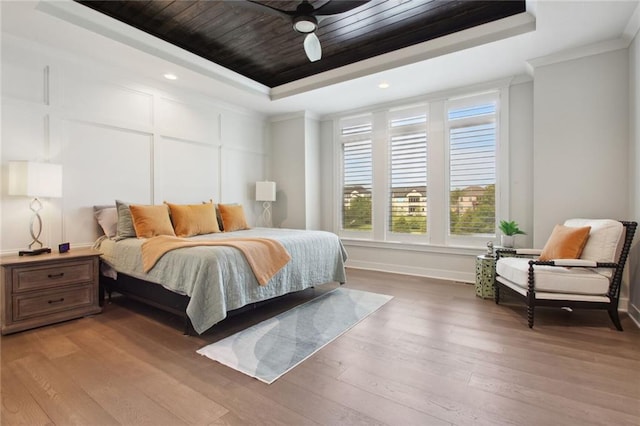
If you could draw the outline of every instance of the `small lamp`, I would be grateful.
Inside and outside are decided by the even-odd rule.
[[[276,201],[276,182],[264,181],[262,182],[256,182],[256,201],[262,201],[263,203],[262,222],[265,227],[272,227],[271,214],[271,202]]]
[[[33,241],[29,244],[29,250],[20,251],[19,255],[33,255],[52,252],[50,248],[43,247],[43,243],[39,240],[42,230],[42,219],[39,213],[43,206],[38,197],[49,198],[59,198],[62,194],[62,166],[55,164],[26,161],[13,161],[9,163],[9,195],[24,196],[34,197],[29,205],[33,213],[30,223],[30,233]],[[35,244],[38,244],[40,248],[32,249]]]

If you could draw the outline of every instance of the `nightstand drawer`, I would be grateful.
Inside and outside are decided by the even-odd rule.
[[[87,284],[88,285],[69,287],[63,290],[22,294],[14,295],[13,300],[13,320],[17,321],[39,316],[90,306],[95,302],[93,295],[94,289],[93,285]]]
[[[52,265],[36,267],[22,267],[13,269],[13,292],[27,291],[37,289],[43,289],[92,281],[94,277],[93,265],[93,261],[78,261],[74,262],[59,263],[54,266]]]

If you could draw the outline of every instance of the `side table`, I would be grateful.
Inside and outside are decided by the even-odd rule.
[[[485,255],[479,255],[476,259],[476,273],[475,288],[476,296],[483,298],[494,298],[494,292],[495,268],[496,258]]]
[[[2,310],[0,317],[0,331],[3,335],[102,312],[98,302],[98,269],[100,252],[90,249],[76,249],[63,254],[54,253],[35,256],[24,256],[12,255],[0,257],[0,306]]]

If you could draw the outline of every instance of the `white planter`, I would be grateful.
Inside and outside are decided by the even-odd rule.
[[[501,235],[501,246],[508,248],[513,248],[514,246],[514,236]]]

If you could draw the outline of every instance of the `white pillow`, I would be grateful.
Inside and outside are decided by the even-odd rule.
[[[584,226],[591,226],[589,237],[580,258],[597,262],[616,262],[620,255],[624,241],[625,229],[620,221],[608,219],[570,219],[565,222],[565,226],[581,227]],[[595,268],[596,272],[610,279],[613,274],[612,268]]]
[[[108,238],[112,238],[116,235],[117,231],[117,223],[118,219],[117,210],[115,206],[94,206],[94,215],[98,223],[102,229],[104,233]]]
[[[624,227],[620,221],[608,219],[570,219],[565,222],[564,226],[578,227],[591,226],[589,237],[580,257],[582,259],[590,260],[598,262],[615,262],[620,254],[621,245],[624,235]]]

